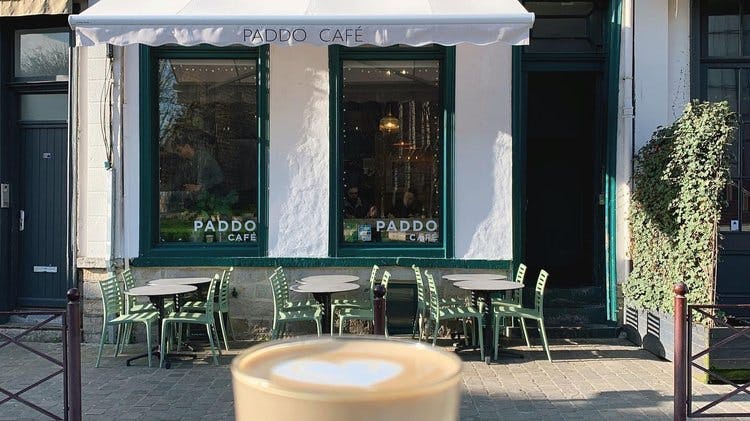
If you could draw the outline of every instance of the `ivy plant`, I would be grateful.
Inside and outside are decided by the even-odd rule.
[[[676,282],[685,282],[689,289],[688,302],[710,304],[714,302],[718,245],[718,224],[724,202],[722,193],[729,180],[730,147],[736,134],[737,118],[726,102],[715,103],[694,101],[687,105],[682,116],[669,127],[659,128],[648,143],[634,157],[633,180],[629,221],[631,233],[630,247],[633,269],[624,286],[624,293],[630,303],[641,308],[673,313],[673,288]]]

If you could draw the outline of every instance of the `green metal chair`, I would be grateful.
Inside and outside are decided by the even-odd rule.
[[[331,335],[333,335],[334,329],[334,322],[336,318],[337,310],[344,308],[364,308],[362,309],[372,308],[372,294],[370,294],[364,300],[350,299],[336,299],[332,301],[331,308]],[[379,269],[378,265],[373,265],[371,272],[369,287],[369,291],[371,292],[374,286]],[[368,290],[364,291],[368,293]]]
[[[522,332],[528,346],[531,347],[526,328],[525,319],[532,319],[537,321],[545,352],[549,361],[552,362],[547,339],[546,334],[543,317],[543,304],[544,292],[548,274],[545,270],[541,270],[535,287],[534,309],[525,308],[520,305],[512,304],[493,304],[494,330],[495,354],[495,358],[497,358],[500,323],[501,318],[506,317],[519,318],[521,322]]]
[[[216,304],[214,301],[220,279],[217,275],[210,283],[205,303],[205,312],[187,312],[183,311],[170,313],[170,315],[162,320],[161,352],[160,359],[160,367],[163,366],[165,356],[169,351],[167,347],[167,339],[169,336],[169,327],[173,324],[180,325],[189,324],[187,325],[196,324],[205,325],[207,332],[213,360],[214,364],[218,365],[217,351],[221,356],[221,348],[217,347],[214,341],[214,334],[218,343],[219,339],[215,324],[214,309]]]
[[[282,272],[277,269],[271,275],[270,280],[274,301],[274,317],[271,335],[271,339],[277,339],[283,331],[287,323],[293,321],[314,321],[317,329],[317,335],[321,337],[322,329],[322,310],[321,306],[299,305],[295,305],[289,301],[289,287]]]
[[[124,334],[123,327],[128,327],[135,323],[144,323],[146,330],[146,335],[148,354],[148,364],[151,368],[151,324],[157,321],[159,314],[155,311],[150,312],[126,313],[125,308],[123,293],[116,275],[99,282],[102,297],[103,309],[103,319],[100,343],[95,367],[99,367],[101,355],[104,344],[106,329],[107,326],[117,326],[118,329],[114,356],[116,357],[120,351],[120,343],[124,338]]]
[[[466,330],[465,319],[474,319],[479,331],[478,335],[480,348],[481,359],[484,360],[483,331],[483,313],[476,307],[472,305],[447,305],[441,301],[436,282],[431,274],[425,271],[425,276],[428,281],[430,295],[429,299],[430,307],[430,323],[434,323],[433,340],[433,346],[435,345],[441,320],[447,320],[454,319],[463,321],[464,337],[466,337]]]
[[[224,320],[225,316],[232,337],[234,338],[234,334],[229,316],[229,288],[234,268],[230,267],[222,272],[217,295],[218,299],[214,306],[214,311],[218,316],[222,337],[225,349],[229,351],[226,329]],[[181,307],[181,311],[190,312],[206,312],[206,302],[201,300],[187,302]]]
[[[339,336],[343,335],[343,328],[346,322],[346,321],[357,320],[369,320],[374,322],[374,283],[369,292],[369,299],[370,307],[347,307],[339,309],[338,317],[339,321]],[[387,295],[387,291],[390,274],[388,271],[384,271],[381,282],[386,290],[386,297]],[[386,316],[385,336],[388,337],[387,320]]]
[[[498,293],[492,297],[492,304],[501,304],[522,305],[522,295],[523,289],[517,289],[513,290],[510,298],[505,298],[504,294]],[[525,276],[527,268],[526,264],[520,263],[514,281],[518,283],[523,283],[525,279]]]
[[[127,313],[131,313],[147,311],[156,311],[156,308],[150,303],[140,304],[132,297],[125,295],[125,309]],[[126,292],[136,286],[137,282],[130,268],[122,271],[120,275],[122,279],[123,284]],[[165,303],[166,308],[167,303]]]
[[[428,296],[429,292],[424,282],[420,268],[416,265],[412,265],[412,268],[415,274],[417,298],[417,308],[413,325],[412,340],[419,332],[419,336],[418,340],[421,341],[424,336],[424,325],[429,316],[429,307]],[[466,301],[450,297],[452,298],[440,298],[441,303],[447,305],[464,305]]]

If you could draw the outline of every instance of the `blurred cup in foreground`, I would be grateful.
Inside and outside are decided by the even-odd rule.
[[[285,420],[337,421],[342,420],[370,421],[375,420],[411,420],[452,421],[458,419],[458,408],[460,396],[461,362],[458,357],[448,352],[426,346],[420,343],[359,336],[335,338],[300,338],[271,342],[251,348],[235,358],[231,368],[232,373],[236,420]]]

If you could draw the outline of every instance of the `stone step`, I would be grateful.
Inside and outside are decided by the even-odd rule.
[[[15,337],[19,335],[50,317],[50,315],[28,315],[26,316],[16,315],[4,317],[3,323],[0,323],[0,332],[11,337]],[[54,343],[62,341],[62,318],[58,317],[24,335],[21,340],[23,342],[50,342]]]

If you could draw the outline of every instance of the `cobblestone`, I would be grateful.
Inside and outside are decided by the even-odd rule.
[[[539,347],[514,346],[510,348],[523,354],[524,359],[503,359],[488,366],[479,360],[475,352],[462,353],[464,377],[460,407],[461,420],[596,420],[620,418],[626,420],[669,420],[672,415],[672,365],[620,339],[559,341],[552,345],[554,363],[549,363]],[[212,365],[209,358],[187,359],[175,362],[170,370],[147,367],[142,359],[130,368],[124,365],[125,356],[112,357],[112,346],[106,347],[101,368],[94,368],[97,347],[86,343],[83,348],[83,403],[85,420],[193,420],[198,419],[231,420],[233,416],[229,364],[238,349],[222,356],[218,367]],[[53,372],[54,364],[12,345],[0,349],[0,387],[16,391]],[[56,414],[62,412],[62,378],[58,376],[21,396]],[[47,418],[16,402],[0,404],[0,420],[34,420]],[[730,386],[693,383],[697,406],[732,390]],[[717,412],[741,411],[750,413],[750,395],[742,393],[713,409]],[[59,344],[33,344],[29,345],[44,352],[59,353]],[[140,353],[142,345],[133,345],[126,351],[130,354]],[[245,348],[250,343],[236,343],[237,348]]]

